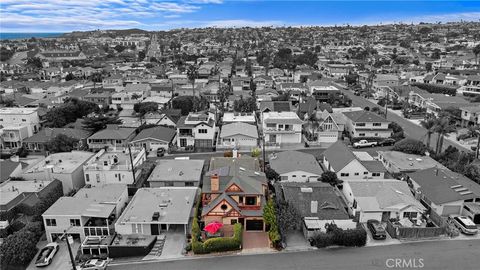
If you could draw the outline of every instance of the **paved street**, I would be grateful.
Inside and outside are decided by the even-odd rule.
[[[404,130],[405,135],[409,137],[414,139],[421,140],[426,143],[426,129],[417,125],[402,117],[392,113],[388,113],[386,118],[390,121],[395,122],[402,126]],[[353,106],[361,107],[363,108],[367,106],[371,108],[377,105],[364,98],[360,96],[356,96],[352,91],[348,90],[343,90],[341,91],[352,99]],[[443,146],[444,149],[451,145],[461,150],[470,152],[472,150],[465,147],[456,143],[451,142],[445,138]],[[431,147],[434,149],[438,138],[438,134],[433,134],[431,138]]]
[[[141,264],[111,265],[108,269],[117,270],[130,269],[141,270],[160,269],[164,270],[179,269],[196,269],[221,270],[225,269],[240,270],[244,269],[249,270],[266,270],[297,269],[301,270],[318,269],[333,269],[337,270],[362,269],[446,269],[450,270],[455,269],[469,270],[478,269],[478,258],[480,254],[480,241],[476,240],[467,241],[459,240],[449,240],[440,242],[436,241],[409,243],[398,245],[373,247],[326,249],[312,251],[291,253],[284,252],[275,254],[211,257],[165,262],[142,262]]]

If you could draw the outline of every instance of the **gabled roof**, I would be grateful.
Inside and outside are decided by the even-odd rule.
[[[428,199],[436,204],[442,204],[452,202],[480,197],[480,185],[468,178],[460,174],[451,171],[447,169],[434,168],[427,169],[408,174],[408,176],[420,186],[420,190]]]
[[[52,139],[61,134],[65,135],[71,138],[79,140],[84,139],[90,136],[91,132],[87,130],[82,129],[68,128],[44,128],[37,133],[30,137],[25,139],[24,142],[32,142],[43,143],[47,142]]]
[[[18,166],[22,166],[22,163],[20,162],[16,162],[9,160],[0,160],[0,184],[9,179],[11,175],[18,167]]]
[[[163,141],[168,143],[172,141],[176,134],[176,130],[170,128],[159,126],[157,127],[150,128],[146,129],[144,129],[131,141],[133,142],[142,140],[147,139],[153,139]]]
[[[290,101],[261,101],[260,104],[260,111],[264,112],[267,111],[283,112],[286,111],[292,111],[292,105]]]
[[[330,166],[337,172],[344,168],[347,165],[352,161],[357,159],[350,149],[348,149],[346,145],[341,141],[337,141],[328,148],[325,150],[324,155],[325,159],[329,162]]]
[[[126,128],[120,127],[118,128],[107,128],[100,131],[99,131],[88,138],[89,139],[115,139],[122,140],[126,139],[132,135],[135,131],[135,128]]]
[[[234,122],[236,123],[227,124],[223,125],[221,130],[220,137],[221,138],[223,138],[235,135],[244,135],[253,138],[258,138],[258,133],[256,125],[253,125],[241,122]]]
[[[319,164],[313,155],[297,151],[286,151],[284,152],[274,153],[269,157],[270,167],[278,173],[281,174],[287,173],[295,171],[302,171],[306,172],[320,176],[323,172]]]
[[[381,122],[379,123],[385,122],[389,122],[389,121],[375,113],[368,111],[367,111],[361,110],[363,111],[344,112],[344,115],[351,120],[356,123],[362,123]]]

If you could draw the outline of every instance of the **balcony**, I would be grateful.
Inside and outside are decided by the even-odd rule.
[[[194,137],[194,133],[179,133],[179,137]]]
[[[265,133],[293,133],[291,134],[298,132],[295,130],[292,128],[284,129],[286,128],[280,129],[282,128],[273,128],[268,127],[264,128]]]

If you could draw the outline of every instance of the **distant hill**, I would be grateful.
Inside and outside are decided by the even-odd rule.
[[[151,32],[144,30],[135,28],[133,29],[111,30],[105,30],[83,31],[75,31],[70,33],[66,33],[62,36],[64,37],[68,37],[72,38],[73,37],[78,38],[92,36],[92,35],[97,36],[108,36],[112,37],[121,36],[125,36],[133,34],[147,34]]]

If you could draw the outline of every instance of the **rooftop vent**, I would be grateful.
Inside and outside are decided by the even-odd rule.
[[[312,193],[313,191],[314,190],[310,187],[303,187],[300,189],[302,193]]]
[[[158,221],[159,217],[160,217],[160,213],[158,212],[154,212],[152,216],[152,221]]]
[[[468,190],[469,191],[460,192],[460,195],[465,195],[472,194],[472,192]]]

